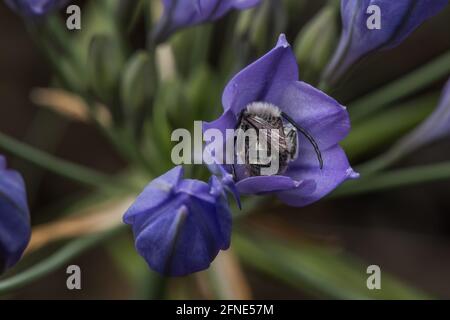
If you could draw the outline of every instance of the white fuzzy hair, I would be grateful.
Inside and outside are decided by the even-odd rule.
[[[266,115],[274,117],[280,117],[281,115],[281,110],[276,106],[270,103],[264,102],[253,102],[246,107],[246,111],[251,114],[256,114],[254,115],[262,116]]]

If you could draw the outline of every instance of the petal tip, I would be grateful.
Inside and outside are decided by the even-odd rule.
[[[355,171],[354,171],[351,167],[347,169],[346,176],[350,179],[356,179],[360,178],[360,174],[359,173]]]
[[[277,45],[277,47],[281,47],[286,48],[290,47],[290,45],[287,40],[286,37],[287,36],[283,33],[281,34],[280,34]]]
[[[296,188],[302,185],[304,181],[302,180],[299,181],[295,180],[294,179],[294,184],[295,188]]]

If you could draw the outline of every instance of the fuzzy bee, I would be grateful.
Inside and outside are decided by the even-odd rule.
[[[249,105],[242,112],[239,118],[238,124],[236,129],[240,129],[244,132],[253,128],[258,136],[261,129],[267,129],[267,135],[266,142],[278,141],[278,145],[272,146],[270,142],[267,146],[267,150],[270,155],[271,162],[278,161],[278,172],[275,174],[282,174],[287,168],[289,163],[297,158],[298,148],[298,131],[314,146],[321,170],[323,167],[323,162],[320,150],[315,140],[305,129],[301,127],[291,118],[274,105],[263,102],[256,102]],[[251,145],[250,141],[246,141],[242,148],[236,148],[236,138],[235,141],[235,152],[240,159],[244,159],[245,176],[257,176],[261,175],[261,169],[269,167],[271,164],[266,164],[252,163],[248,161],[251,151],[257,152],[261,149],[260,142]],[[233,165],[233,173],[236,178],[236,171]],[[271,135],[276,135],[274,140]]]

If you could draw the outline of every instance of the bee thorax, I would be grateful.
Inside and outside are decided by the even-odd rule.
[[[246,113],[259,116],[264,118],[265,117],[270,117],[277,118],[281,116],[281,110],[276,106],[270,103],[264,102],[253,102],[246,107]]]
[[[248,105],[241,114],[237,128],[242,135],[237,137],[238,142],[235,146],[235,153],[244,165],[247,176],[251,176],[281,174],[287,169],[288,164],[297,157],[298,143],[296,128],[289,123],[284,121],[281,110],[276,106],[272,104],[264,102],[255,102]],[[256,137],[246,140],[246,134],[253,130]],[[264,170],[268,168],[276,168],[273,170]],[[264,159],[264,162],[258,160]]]

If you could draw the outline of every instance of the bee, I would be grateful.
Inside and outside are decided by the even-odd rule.
[[[277,146],[272,146],[270,142],[267,147],[271,162],[278,161],[279,165],[277,174],[281,174],[285,172],[290,162],[294,160],[298,157],[298,133],[302,134],[312,145],[318,158],[320,169],[323,169],[323,159],[318,145],[310,133],[305,129],[300,126],[290,117],[273,104],[262,102],[254,102],[248,106],[241,112],[236,129],[240,129],[244,132],[253,128],[258,136],[261,129],[267,129],[267,135],[266,141],[271,141],[271,135],[276,134],[274,137],[278,144]],[[259,142],[255,145],[250,145],[250,141],[245,141],[243,150],[236,150],[236,136],[235,138],[235,151],[240,158],[245,159],[244,166],[245,170],[244,174],[247,176],[257,176],[261,175],[261,169],[270,166],[270,164],[255,164],[247,162],[250,152],[260,150]],[[236,171],[233,164],[233,174],[236,178]]]

